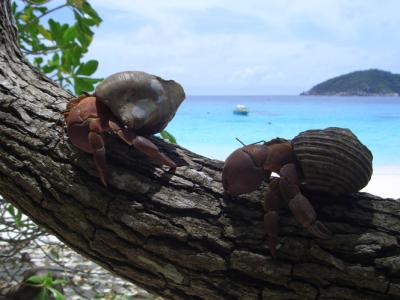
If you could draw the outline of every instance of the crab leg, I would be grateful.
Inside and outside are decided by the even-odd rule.
[[[160,152],[157,146],[148,139],[142,136],[138,136],[128,130],[121,128],[115,121],[111,120],[109,122],[109,126],[113,131],[116,134],[124,141],[128,144],[133,146],[140,151],[149,157],[157,160],[163,164],[168,166],[173,169],[176,169],[176,164],[168,157],[164,154]]]
[[[112,120],[109,120],[108,124],[112,131],[121,139],[126,143],[129,145],[133,145],[133,141],[136,137],[137,136],[133,133],[127,130],[125,130],[116,122]]]
[[[93,157],[98,173],[103,184],[107,187],[107,178],[105,153],[105,147],[103,138],[100,133],[103,131],[101,123],[99,119],[90,119],[89,122],[89,129],[88,140],[93,152]]]
[[[150,157],[159,161],[163,164],[168,166],[172,169],[176,169],[176,164],[168,157],[163,153],[160,152],[157,146],[148,139],[142,136],[137,136],[135,140],[134,138],[133,144],[137,149],[145,154]]]
[[[282,202],[282,199],[280,194],[279,185],[280,178],[273,178],[270,182],[267,190],[264,197],[264,208],[265,212],[264,217],[264,223],[266,231],[268,238],[268,246],[273,257],[276,258],[276,246],[278,242],[278,231],[279,213],[279,209]]]
[[[291,163],[283,166],[280,171],[280,190],[283,198],[288,201],[288,205],[296,220],[313,235],[320,238],[328,238],[332,235],[322,222],[318,221],[316,213],[309,201],[304,195],[302,195],[299,187],[300,183],[300,177],[295,164]]]

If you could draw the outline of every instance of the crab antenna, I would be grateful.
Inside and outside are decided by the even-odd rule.
[[[249,145],[259,144],[257,143],[266,142],[264,140],[260,140],[262,141],[255,142]]]
[[[244,146],[245,146],[247,145],[243,143],[240,139],[236,137],[235,139]]]
[[[236,140],[240,142],[243,146],[248,146],[246,144],[242,142],[239,138],[235,138]],[[254,145],[262,142],[266,142],[264,140],[260,140],[260,141],[249,144],[250,145]]]

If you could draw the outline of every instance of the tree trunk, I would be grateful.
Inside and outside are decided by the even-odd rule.
[[[309,195],[321,219],[335,234],[330,240],[314,239],[296,224],[287,210],[283,211],[277,261],[272,259],[265,244],[263,224],[262,189],[242,197],[223,199],[221,177],[222,162],[202,157],[178,146],[174,146],[155,138],[154,142],[180,165],[174,173],[159,167],[150,160],[110,135],[107,147],[107,161],[110,175],[109,186],[105,189],[98,178],[91,155],[82,152],[70,144],[63,128],[58,123],[63,120],[61,115],[71,95],[46,78],[25,61],[16,43],[16,33],[9,1],[0,1],[0,194],[8,201],[19,207],[36,222],[49,230],[72,248],[116,274],[168,299],[400,299],[400,249],[397,238],[400,233],[399,201],[358,193],[343,199],[328,199],[315,195]]]

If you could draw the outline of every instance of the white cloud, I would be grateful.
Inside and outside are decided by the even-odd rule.
[[[202,1],[117,1],[93,0],[93,4],[105,20],[96,34],[89,56],[100,60],[99,76],[104,76],[117,71],[138,69],[176,80],[183,84],[189,94],[296,94],[327,78],[355,70],[376,67],[399,72],[400,66],[396,58],[399,53],[399,43],[395,38],[395,29],[400,28],[400,22],[397,15],[400,5],[398,1],[385,1],[385,6],[375,1],[320,1],[316,0],[300,1],[260,1]]]

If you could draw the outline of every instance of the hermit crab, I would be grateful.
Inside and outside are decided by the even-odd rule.
[[[164,129],[168,123],[173,117],[185,97],[184,89],[177,82],[170,80],[164,80],[159,77],[138,71],[125,71],[109,76],[97,86],[93,95],[83,95],[73,99],[68,103],[64,116],[67,127],[67,133],[71,141],[77,148],[92,154],[98,173],[103,184],[107,186],[107,177],[105,155],[105,144],[102,133],[112,132],[129,145],[133,146],[148,156],[171,168],[176,168],[175,163],[158,149],[146,136],[157,133]]]
[[[223,186],[226,194],[232,196],[248,193],[257,189],[263,180],[269,180],[269,185],[264,197],[264,222],[268,239],[268,245],[273,257],[276,257],[276,248],[278,241],[278,231],[279,209],[283,203],[287,203],[296,220],[313,235],[320,238],[326,238],[330,237],[330,232],[322,222],[318,221],[316,213],[309,201],[302,193],[300,189],[329,194],[336,196],[357,192],[367,184],[372,174],[372,154],[349,129],[331,127],[321,130],[310,130],[302,132],[290,141],[285,139],[277,138],[263,144],[253,144],[245,146],[236,150],[226,159],[222,176]],[[272,172],[276,173],[281,177],[270,177]]]

